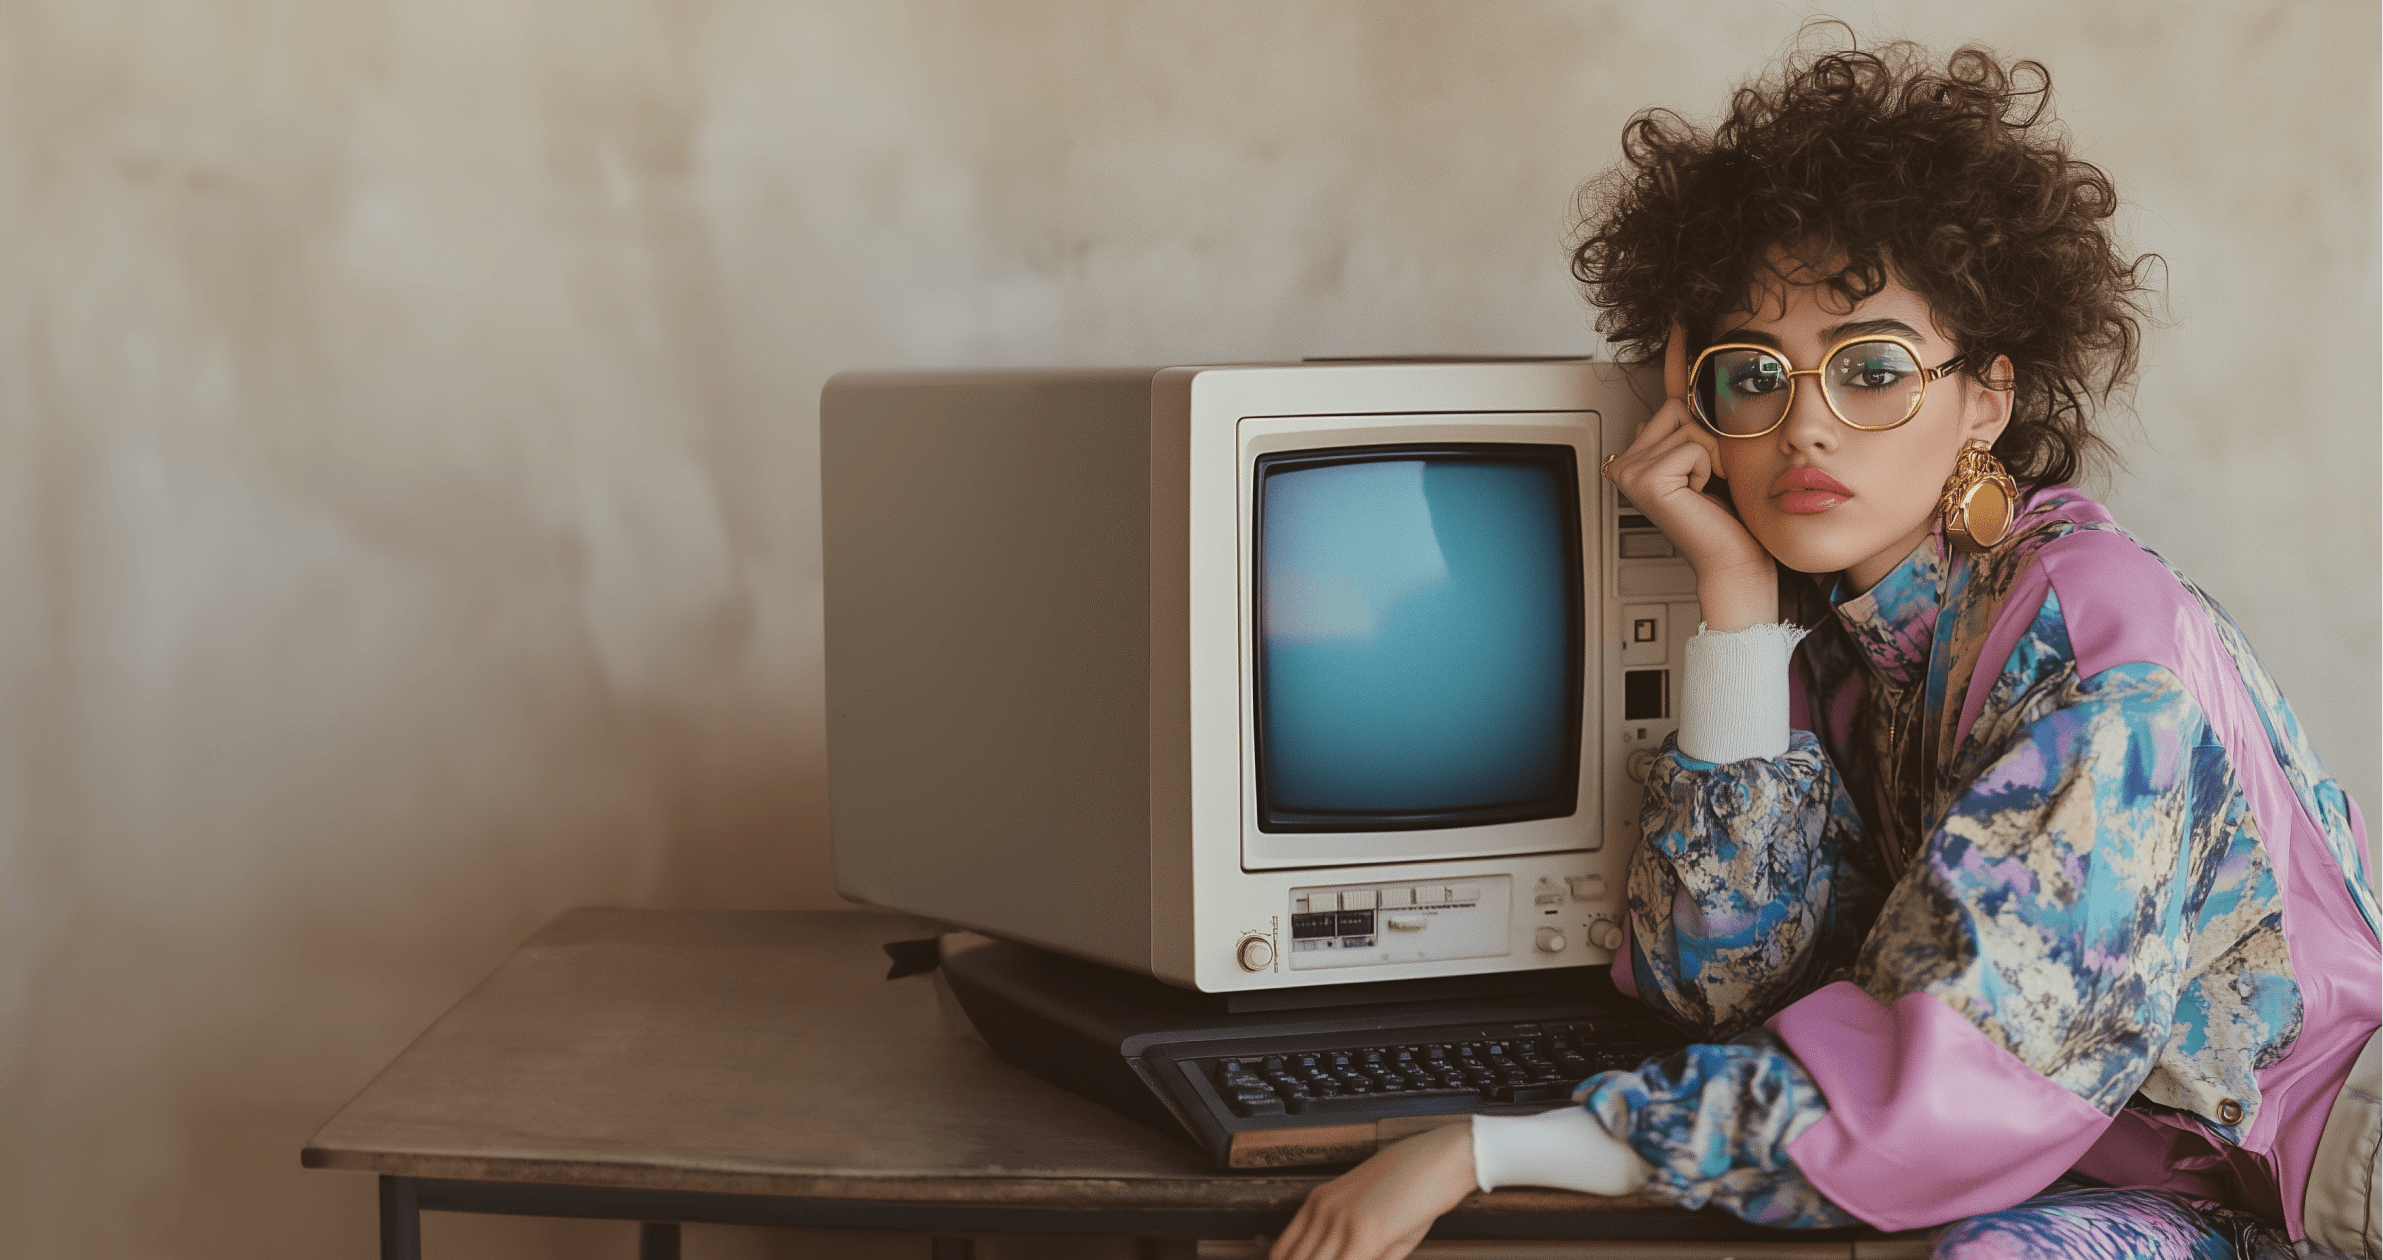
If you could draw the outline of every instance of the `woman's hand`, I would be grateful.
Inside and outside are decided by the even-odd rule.
[[[1422,1240],[1436,1220],[1475,1189],[1471,1126],[1461,1122],[1435,1128],[1388,1145],[1356,1168],[1314,1191],[1269,1253],[1269,1260],[1397,1260],[1408,1255]]]
[[[1666,402],[1640,429],[1629,449],[1606,463],[1602,472],[1675,544],[1696,571],[1703,618],[1710,629],[1724,632],[1778,620],[1774,559],[1728,509],[1703,492],[1719,469],[1719,439],[1695,418],[1688,405],[1689,365],[1684,328],[1674,323],[1665,354]]]

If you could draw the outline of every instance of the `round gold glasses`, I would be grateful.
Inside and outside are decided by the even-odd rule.
[[[1838,420],[1859,431],[1879,431],[1898,427],[1918,413],[1930,383],[1960,369],[1967,356],[1958,355],[1933,368],[1921,367],[1917,348],[1900,337],[1873,334],[1846,339],[1831,347],[1819,368],[1797,369],[1774,347],[1732,343],[1714,345],[1698,356],[1691,370],[1691,407],[1701,422],[1721,437],[1756,438],[1776,430],[1790,413],[1798,376],[1819,376],[1823,400]]]

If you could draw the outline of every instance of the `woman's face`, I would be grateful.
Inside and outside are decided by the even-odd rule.
[[[1721,470],[1741,518],[1755,538],[1784,566],[1808,573],[1845,572],[1855,590],[1866,590],[1908,556],[1934,524],[1935,506],[1963,445],[1973,437],[1992,443],[2008,422],[2010,391],[1989,388],[1965,370],[1930,383],[1919,412],[1896,429],[1859,431],[1836,419],[1812,376],[1798,376],[1792,406],[1780,427],[1761,437],[1719,440]],[[1711,343],[1756,343],[1778,349],[1795,369],[1819,367],[1824,352],[1849,336],[1876,333],[1901,337],[1918,349],[1921,366],[1934,369],[1960,350],[1935,323],[1924,300],[1891,280],[1883,289],[1844,311],[1841,298],[1816,285],[1796,285],[1760,296],[1749,309],[1717,319]],[[2005,381],[2009,362],[1997,358],[1988,375]]]

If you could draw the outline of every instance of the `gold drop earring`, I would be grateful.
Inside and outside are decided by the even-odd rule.
[[[1960,449],[1954,470],[1945,487],[1938,507],[1947,540],[1960,552],[1976,554],[1990,550],[2007,538],[2016,515],[2019,497],[2016,484],[1984,440],[1972,438]]]

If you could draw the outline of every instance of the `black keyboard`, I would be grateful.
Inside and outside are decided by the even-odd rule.
[[[1578,1084],[1601,1071],[1637,1066],[1686,1045],[1686,1036],[1614,989],[1597,968],[1557,978],[1558,988],[1500,991],[1501,978],[1459,978],[1450,987],[1488,992],[1385,1002],[1385,989],[1351,985],[1340,993],[1351,1005],[1219,1012],[1216,999],[1006,942],[959,933],[942,939],[941,964],[955,996],[988,1045],[1019,1068],[1155,1126],[1183,1133],[1231,1169],[1352,1163],[1382,1143],[1478,1111],[1524,1113],[1565,1105]]]
[[[1403,1118],[1491,1111],[1533,1111],[1567,1103],[1576,1087],[1597,1072],[1634,1067],[1684,1046],[1683,1035],[1649,1014],[1617,1012],[1592,1018],[1494,1025],[1471,1024],[1397,1030],[1395,1037],[1359,1033],[1152,1046],[1141,1055],[1182,1110],[1196,1112],[1192,1128],[1223,1138],[1227,1165],[1244,1167],[1320,1162],[1360,1156],[1378,1140],[1395,1135]],[[1390,1132],[1349,1132],[1392,1120]]]
[[[1506,1029],[1506,1033],[1459,1040],[1404,1040],[1392,1043],[1320,1046],[1292,1044],[1248,1048],[1229,1055],[1206,1053],[1177,1061],[1178,1066],[1205,1078],[1225,1107],[1234,1115],[1374,1115],[1473,1110],[1481,1107],[1567,1100],[1575,1084],[1600,1071],[1639,1066],[1645,1059],[1678,1047],[1678,1036],[1655,1020],[1613,1020]]]

